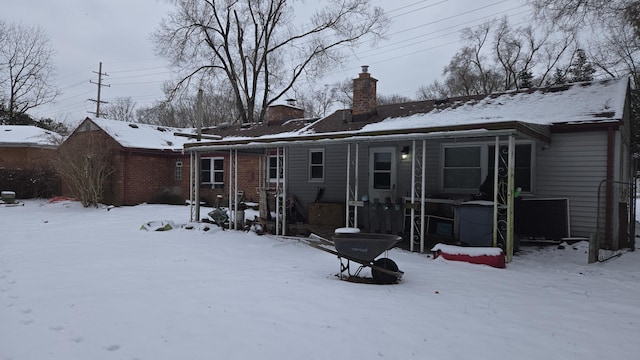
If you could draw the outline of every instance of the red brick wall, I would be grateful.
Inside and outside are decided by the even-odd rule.
[[[13,169],[36,169],[49,167],[51,166],[50,162],[56,155],[56,149],[29,147],[0,147],[0,168]]]
[[[165,153],[156,153],[123,149],[114,156],[113,162],[115,169],[112,185],[113,197],[114,202],[126,205],[162,201],[169,194],[182,198],[181,204],[189,197],[188,189],[189,173],[183,164],[188,163],[188,158],[171,152]],[[175,179],[176,159],[182,159],[182,180]]]
[[[377,80],[371,77],[369,73],[365,72],[359,74],[359,77],[353,80],[353,97],[352,114],[355,115],[369,114],[375,112],[377,107],[376,100],[376,86]]]
[[[258,198],[257,189],[259,185],[259,179],[260,155],[246,154],[238,153],[238,190],[244,191],[244,200],[258,202]],[[229,188],[229,173],[230,165],[228,152],[217,153],[201,154],[202,157],[224,157],[224,168],[225,174],[224,185],[224,189],[211,189],[209,185],[201,186],[200,193],[202,200],[206,201],[210,204],[215,204],[217,194],[222,194],[224,203],[228,202]]]
[[[268,108],[267,115],[267,123],[282,122],[288,120],[295,119],[299,119],[304,117],[304,110],[299,108],[288,105],[273,105]]]

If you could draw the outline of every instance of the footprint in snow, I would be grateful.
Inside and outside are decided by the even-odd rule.
[[[27,320],[23,320],[20,322],[24,325],[29,325],[33,323],[34,321],[30,319],[25,319]]]
[[[104,349],[108,351],[116,351],[120,349],[120,345],[114,344],[113,345],[105,346]]]
[[[71,339],[72,341],[76,343],[80,343],[84,341],[84,338],[81,336],[77,336],[79,337],[75,337]]]
[[[26,309],[21,309],[20,312],[24,314],[28,314],[32,312],[32,309],[28,308],[24,308]]]
[[[49,330],[58,332],[64,329],[64,327],[59,325],[57,326],[55,326],[49,327]]]

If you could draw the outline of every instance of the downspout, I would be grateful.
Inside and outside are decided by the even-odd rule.
[[[605,242],[609,248],[613,245],[613,236],[612,232],[613,226],[613,196],[612,192],[613,186],[613,177],[614,155],[614,131],[613,126],[608,126],[607,131],[607,155],[606,178],[606,190],[605,201],[606,205],[605,209]]]

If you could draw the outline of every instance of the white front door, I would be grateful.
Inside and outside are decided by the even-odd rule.
[[[397,160],[396,155],[396,149],[393,147],[380,147],[376,148],[370,148],[369,153],[369,200],[373,202],[376,198],[381,204],[388,200],[395,203],[396,197],[396,176],[396,164]]]

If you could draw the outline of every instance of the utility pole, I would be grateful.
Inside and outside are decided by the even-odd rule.
[[[107,102],[101,100],[101,89],[103,86],[110,87],[110,85],[108,84],[103,84],[102,81],[102,77],[104,76],[108,76],[108,74],[102,72],[102,62],[100,62],[99,65],[99,70],[98,72],[92,71],[98,75],[98,82],[93,82],[95,81],[90,80],[90,83],[95,84],[96,84],[98,88],[97,91],[97,99],[87,99],[96,103],[96,111],[94,112],[90,112],[88,113],[93,113],[95,116],[99,118],[101,114],[100,111],[100,105],[101,103],[106,104]]]

